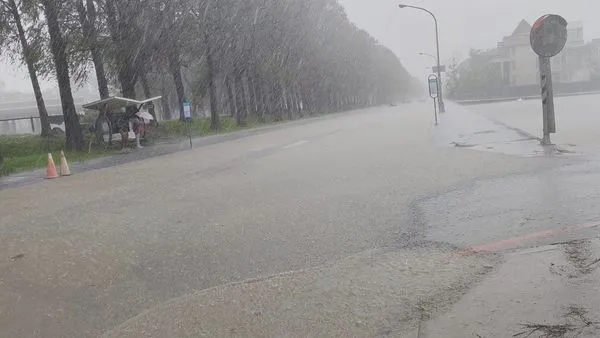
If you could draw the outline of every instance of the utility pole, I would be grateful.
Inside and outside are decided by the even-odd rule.
[[[437,57],[437,75],[439,83],[438,94],[439,94],[438,99],[439,109],[440,113],[445,113],[445,107],[443,99],[443,95],[441,71],[440,55],[439,36],[438,22],[436,16],[430,11],[424,8],[410,5],[399,4],[399,8],[403,9],[406,8],[410,8],[419,10],[427,12],[433,18],[435,25],[435,34]]]

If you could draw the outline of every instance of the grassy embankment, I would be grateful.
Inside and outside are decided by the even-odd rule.
[[[60,158],[60,152],[64,145],[64,137],[52,137],[47,139],[34,135],[0,135],[0,177],[24,171],[47,167],[47,155],[50,150],[52,154],[57,165]],[[145,143],[150,146],[155,143],[176,141],[188,137],[188,127],[193,138],[252,128],[272,123],[273,121],[258,122],[253,120],[249,121],[243,126],[238,126],[233,119],[222,119],[221,124],[221,129],[217,131],[210,130],[210,119],[196,119],[189,124],[179,121],[162,121],[158,127],[149,127]],[[111,149],[100,145],[94,145],[88,153],[88,144],[86,141],[86,152],[65,152],[70,163],[84,162],[99,157],[116,155],[120,146],[117,141]]]
[[[57,166],[60,159],[60,152],[63,148],[65,143],[64,137],[53,137],[46,139],[36,135],[0,135],[0,154],[2,162],[0,164],[0,176],[3,176],[34,169],[47,167],[48,152],[51,152]],[[91,152],[65,152],[66,156],[70,162],[81,162],[107,155],[114,154],[114,151],[109,150],[92,148]]]

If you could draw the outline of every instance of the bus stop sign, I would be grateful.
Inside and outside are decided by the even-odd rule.
[[[434,74],[431,74],[428,78],[429,95],[433,99],[434,109],[435,124],[437,127],[438,123],[438,116],[436,100],[439,96],[439,81],[438,77]]]
[[[433,74],[428,77],[428,84],[430,97],[434,99],[438,97],[439,93],[439,83],[438,79],[436,75]]]
[[[552,15],[544,15],[536,21],[532,27],[530,38],[531,45],[535,53],[546,58],[552,57],[560,53],[564,47],[567,41],[567,22],[562,16],[550,14]]]

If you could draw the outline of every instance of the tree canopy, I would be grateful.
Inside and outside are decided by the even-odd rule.
[[[95,78],[100,98],[116,94],[132,98],[154,95],[163,95],[162,112],[164,118],[183,117],[183,100],[191,100],[196,108],[210,110],[213,128],[219,128],[219,115],[230,114],[241,125],[249,118],[294,118],[310,114],[331,112],[393,102],[410,94],[415,84],[396,56],[367,33],[350,22],[337,0],[40,0],[0,0],[3,18],[0,24],[0,43],[10,47],[14,62],[26,61],[33,82],[36,75],[53,76],[58,82],[66,124],[68,148],[83,149],[82,138],[72,96],[72,85]],[[15,7],[24,28],[21,34],[15,20]],[[43,99],[37,102],[42,116]]]
[[[496,55],[494,50],[487,51],[477,50],[474,49],[470,51],[468,59],[459,64],[454,63],[449,70],[449,78],[447,82],[447,93],[450,98],[457,99],[471,99],[476,98],[491,97],[500,93],[504,86],[500,69],[498,64],[492,62]]]

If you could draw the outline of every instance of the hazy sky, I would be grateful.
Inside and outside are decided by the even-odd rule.
[[[600,37],[600,0],[411,0],[338,0],[346,9],[349,19],[372,35],[395,52],[409,71],[415,76],[425,77],[427,72],[425,68],[432,65],[433,59],[416,54],[420,52],[435,53],[434,27],[432,18],[426,13],[412,9],[398,9],[397,4],[404,3],[427,8],[437,16],[440,27],[441,60],[448,59],[453,56],[466,57],[470,48],[492,49],[504,36],[511,34],[521,20],[525,19],[532,23],[539,17],[549,13],[562,15],[568,21],[582,21],[584,26],[584,37],[586,41]]]
[[[395,52],[412,75],[424,78],[428,72],[424,69],[434,62],[429,58],[417,55],[418,51],[435,54],[433,21],[427,13],[410,9],[400,9],[396,6],[402,2],[428,8],[437,15],[440,26],[440,32],[442,60],[446,60],[454,56],[461,58],[466,56],[470,48],[493,48],[505,35],[509,35],[521,19],[527,19],[531,23],[541,15],[549,13],[561,14],[569,21],[582,21],[584,25],[584,37],[588,41],[596,37],[600,38],[600,0],[415,0],[411,1],[377,0],[339,0],[345,7],[349,18]],[[0,63],[0,79],[6,87],[21,90],[32,90],[24,68],[17,69],[5,63]],[[44,88],[55,87],[54,82],[43,81]]]

